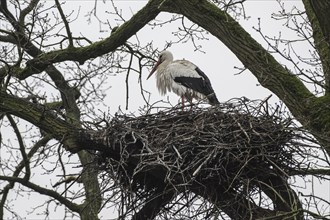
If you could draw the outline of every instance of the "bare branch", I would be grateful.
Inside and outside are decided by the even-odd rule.
[[[55,0],[56,5],[62,19],[65,26],[66,31],[67,33],[69,44],[68,48],[69,47],[70,48],[74,47],[73,42],[72,34],[70,29],[69,22],[68,22],[61,6],[61,5],[58,0]]]
[[[30,179],[31,172],[29,163],[29,159],[25,151],[25,145],[23,139],[16,123],[12,117],[8,114],[6,114],[6,116],[8,119],[10,123],[13,128],[16,135],[18,141],[21,154],[23,159],[22,158],[22,163],[24,166],[26,171],[23,179],[27,181]]]
[[[24,99],[9,95],[4,92],[0,92],[0,111],[5,113],[12,114],[26,120],[43,130],[50,134],[54,134],[54,137],[61,141],[66,142],[69,147],[72,143],[73,150],[75,148],[80,148],[74,142],[70,143],[69,145],[70,136],[76,139],[78,130],[71,124],[60,119],[56,115],[52,110],[47,110],[44,106],[27,101]],[[28,109],[30,111],[25,111]]]
[[[8,196],[9,191],[14,187],[14,185],[15,181],[11,181],[4,187],[1,193],[2,193],[2,195],[0,203],[0,218],[3,218],[4,212],[4,205]],[[28,160],[37,152],[39,148],[45,145],[51,138],[51,136],[49,135],[40,140],[36,143],[35,144],[28,153],[27,156]],[[25,166],[26,161],[23,159],[17,166],[12,176],[13,177],[17,177]]]
[[[118,47],[122,45],[133,35],[150,21],[156,17],[159,12],[158,5],[162,0],[153,0],[148,2],[146,6],[137,13],[128,21],[119,27],[116,31],[112,33],[110,37],[98,42],[96,42],[89,46],[77,48],[71,48],[60,50],[48,52],[41,55],[34,59],[30,60],[26,63],[28,65],[21,71],[19,71],[14,75],[20,79],[24,79],[34,74],[37,74],[43,71],[51,64],[70,60],[71,61],[76,61],[82,64],[88,59],[97,57],[113,51]]]
[[[19,16],[18,22],[23,28],[24,24],[24,20],[26,16],[27,15],[36,7],[40,0],[31,0],[31,1],[27,7],[22,10]]]
[[[62,196],[56,192],[40,186],[33,183],[29,181],[27,181],[21,178],[16,177],[0,176],[0,179],[6,181],[19,183],[26,187],[27,187],[43,195],[46,195],[51,197],[55,199],[63,204],[71,210],[80,213],[82,208],[78,205],[74,203]]]

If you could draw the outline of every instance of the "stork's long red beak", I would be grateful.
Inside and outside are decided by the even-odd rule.
[[[151,71],[147,78],[147,81],[151,76],[157,69],[160,63],[161,63],[159,59]]]

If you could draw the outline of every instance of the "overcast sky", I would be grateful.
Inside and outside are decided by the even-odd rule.
[[[189,60],[199,66],[208,76],[220,102],[226,101],[232,98],[245,96],[250,99],[263,99],[270,95],[270,91],[258,85],[256,78],[248,71],[237,76],[238,70],[233,67],[242,67],[242,65],[232,52],[226,48],[222,43],[211,35],[207,35],[208,41],[198,42],[202,45],[202,49],[205,53],[195,51],[191,43],[177,44],[168,49],[173,53],[175,59],[184,59]],[[295,37],[294,33],[288,32],[283,26],[281,21],[275,21],[271,18],[271,14],[280,10],[278,3],[274,0],[248,0],[245,4],[246,15],[250,17],[248,20],[241,19],[240,22],[247,31],[263,45],[267,47],[266,43],[262,41],[260,35],[251,27],[258,26],[258,18],[261,18],[261,25],[263,32],[269,36],[278,36],[280,31],[288,37]],[[81,5],[80,12],[80,16],[75,22],[71,24],[71,28],[73,35],[78,36],[80,33],[94,41],[109,35],[110,31],[99,33],[100,27],[97,21],[93,19],[92,23],[88,24],[84,16],[94,5],[94,1],[80,1],[72,0],[66,2],[63,8],[66,13],[78,10],[78,5]],[[96,107],[105,112],[108,107],[113,115],[120,107],[123,111],[126,105],[125,74],[110,76],[107,85],[111,87],[105,101],[105,106],[101,105]],[[146,27],[138,33],[139,39],[142,43],[153,40],[154,46],[162,50],[167,41],[176,39],[171,33],[177,31],[178,27],[176,23],[172,23],[156,30]],[[135,112],[145,104],[140,94],[137,74],[132,73],[129,79],[129,107],[128,112]],[[119,1],[115,1],[118,8],[123,10],[123,16],[128,20],[134,13],[145,5],[147,1]],[[143,77],[144,89],[151,93],[151,103],[168,98],[159,94],[156,88],[155,78],[151,77],[148,81],[145,80],[148,75],[150,70],[145,70]],[[21,206],[17,206],[17,211],[24,216],[36,202],[39,205],[44,196],[32,194],[31,196],[23,198],[19,198]],[[111,20],[111,16],[104,10],[111,11],[111,3],[105,5],[99,0],[97,12],[100,19],[108,19],[114,26],[122,23]],[[315,189],[319,195],[326,195],[325,198],[330,200],[329,183],[325,184],[323,183],[322,187]],[[285,0],[286,8],[292,8],[293,4],[302,9],[301,1],[293,1]],[[174,106],[178,102],[179,98],[173,94],[169,94],[169,98]],[[162,20],[172,16],[167,13],[163,13],[156,18]],[[59,218],[63,218],[63,210],[58,210],[53,217]],[[103,210],[102,214],[104,218],[110,218],[109,214],[112,210]],[[30,213],[27,219],[32,219],[41,218],[34,213]],[[309,48],[304,45],[300,50],[307,53]],[[277,97],[273,95],[272,102],[278,102]],[[44,175],[43,177],[49,179],[50,177]],[[108,28],[104,25],[101,29]]]

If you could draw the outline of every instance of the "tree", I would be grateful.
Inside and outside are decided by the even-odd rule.
[[[66,208],[65,217],[78,216],[82,219],[97,219],[101,209],[112,201],[121,201],[119,215],[123,218],[143,219],[154,218],[162,211],[162,218],[185,218],[180,214],[184,208],[193,213],[189,217],[249,219],[263,218],[270,219],[302,219],[306,216],[325,219],[329,217],[319,203],[330,205],[326,200],[311,196],[317,208],[313,210],[311,202],[302,203],[304,195],[298,195],[289,183],[287,176],[313,176],[327,180],[330,173],[328,156],[330,152],[329,133],[330,120],[329,116],[330,29],[328,12],[330,5],[327,1],[303,0],[305,12],[283,13],[280,17],[288,20],[303,19],[305,23],[293,22],[297,35],[313,46],[312,59],[304,59],[298,55],[298,62],[291,54],[283,52],[277,45],[285,39],[271,39],[263,35],[261,29],[257,29],[269,45],[272,51],[267,51],[235,20],[244,9],[244,1],[168,0],[151,0],[130,19],[117,27],[109,25],[112,30],[111,34],[104,39],[94,42],[83,36],[74,36],[71,30],[74,19],[58,0],[54,4],[35,0],[22,2],[1,0],[0,10],[2,22],[0,40],[2,45],[0,77],[0,108],[2,124],[12,128],[17,144],[3,139],[7,135],[2,131],[2,151],[7,152],[1,159],[1,201],[0,214],[2,218],[11,212],[9,194],[15,190],[19,195],[22,189],[48,196],[43,215],[47,217],[53,205],[62,204]],[[160,126],[165,121],[174,125],[173,117],[180,122],[180,117],[189,115],[171,110],[165,114],[159,113],[155,115],[146,114],[136,118],[118,116],[110,122],[105,114],[101,115],[95,111],[95,104],[102,102],[106,91],[102,88],[108,72],[138,72],[141,78],[142,70],[149,66],[156,52],[151,43],[143,45],[130,38],[153,21],[161,12],[168,12],[174,15],[172,20],[188,18],[198,28],[182,28],[195,44],[198,31],[205,30],[217,38],[231,50],[248,70],[258,79],[259,83],[279,97],[294,117],[303,126],[292,133],[290,126],[279,109],[275,109],[273,114],[267,111],[260,114],[267,102],[258,103],[258,108],[242,100],[239,105],[226,104],[227,114],[211,111],[217,118],[213,118],[201,109],[194,111],[193,116],[203,115],[206,125],[215,124],[218,130],[220,126],[216,120],[228,121],[226,129],[233,129],[231,133],[240,132],[233,145],[238,146],[237,140],[242,140],[243,145],[256,141],[264,151],[271,150],[280,155],[276,160],[271,154],[252,150],[239,151],[238,165],[222,166],[225,172],[235,174],[227,180],[206,176],[208,169],[219,170],[220,164],[209,159],[224,154],[224,150],[213,152],[198,147],[206,140],[202,133],[191,155],[189,149],[182,153],[189,142],[182,143],[182,148],[148,148],[147,141],[157,144],[150,130],[151,124],[145,123],[151,121]],[[181,165],[176,158],[193,159],[196,155],[205,155],[207,167],[200,160],[186,172],[176,174],[168,164],[160,165],[154,161],[166,161]],[[33,179],[41,165],[43,176],[54,174],[54,170],[61,170],[63,179],[51,182],[53,187]],[[318,148],[325,152],[325,156],[315,157],[325,163],[325,168],[318,164],[311,166],[314,148]],[[82,167],[81,171],[72,176],[68,166],[72,161],[69,152],[77,156],[76,165]],[[295,147],[302,158],[297,164],[287,153],[288,145]],[[281,64],[271,55],[275,51],[294,66],[293,71]],[[260,175],[253,169],[263,163],[271,175]],[[309,71],[300,67],[302,61],[314,67],[316,71]],[[220,158],[229,163],[235,156],[229,151],[228,156]],[[89,19],[97,18],[96,6],[89,14]],[[283,157],[289,164],[273,163]],[[114,7],[118,17],[123,20],[118,9]],[[159,160],[160,151],[167,160]],[[127,56],[129,60],[127,66],[122,66]],[[133,59],[138,61],[138,67],[134,68]],[[220,131],[207,127],[218,135]],[[197,203],[204,199],[208,205]],[[99,20],[100,24],[107,24],[106,20]],[[248,106],[238,112],[237,107]],[[131,198],[138,199],[136,204],[132,203]],[[311,92],[310,85],[318,89]],[[83,186],[71,187],[79,182]],[[144,130],[137,135],[136,129]],[[161,122],[157,121],[159,117],[165,120]],[[293,41],[285,41],[289,46]],[[225,138],[217,135],[215,139]],[[274,114],[279,113],[280,119]]]

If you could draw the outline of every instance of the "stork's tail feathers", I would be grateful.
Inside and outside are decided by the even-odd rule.
[[[211,105],[216,105],[220,104],[220,103],[217,98],[215,94],[216,93],[212,93],[208,95],[207,94],[207,98],[208,100]]]

